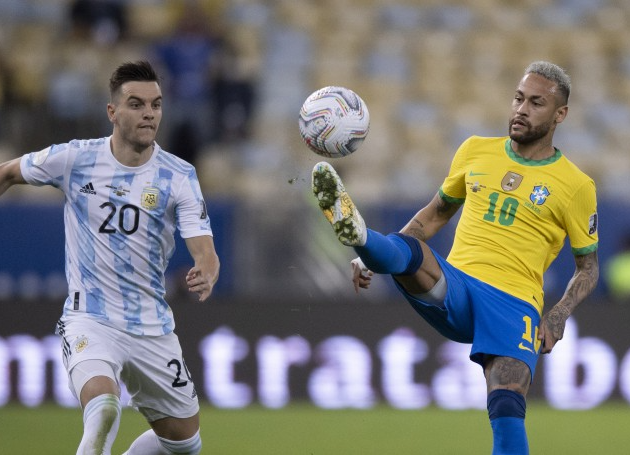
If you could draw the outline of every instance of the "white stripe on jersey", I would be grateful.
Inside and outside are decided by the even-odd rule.
[[[21,159],[21,173],[27,182],[34,185],[51,185],[62,190],[65,195],[66,272],[69,288],[69,296],[65,304],[62,321],[85,313],[105,324],[135,335],[160,335],[171,332],[174,328],[172,312],[165,299],[164,272],[174,251],[174,233],[177,228],[183,238],[213,234],[194,166],[163,150],[156,143],[154,152],[149,161],[140,167],[128,167],[119,163],[112,154],[109,137],[92,140],[77,140],[25,155]],[[77,291],[80,298],[74,299]]]

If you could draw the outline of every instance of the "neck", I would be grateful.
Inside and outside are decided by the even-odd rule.
[[[511,139],[511,146],[513,151],[524,159],[531,160],[542,160],[547,159],[555,155],[556,151],[551,142],[537,142],[530,144],[521,144]]]
[[[148,162],[152,155],[154,148],[154,144],[149,145],[148,147],[129,144],[121,140],[114,135],[111,140],[110,145],[111,151],[116,160],[125,166],[134,167],[140,166]]]

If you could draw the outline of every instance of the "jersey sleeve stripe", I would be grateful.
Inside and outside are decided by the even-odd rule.
[[[586,247],[580,248],[572,248],[571,250],[573,254],[574,255],[579,256],[588,254],[593,252],[597,250],[598,248],[598,242],[596,242],[596,243]]]
[[[460,204],[458,205],[464,204],[465,200],[465,198],[455,198],[447,195],[444,192],[441,186],[439,192],[439,196],[444,200],[452,204]]]

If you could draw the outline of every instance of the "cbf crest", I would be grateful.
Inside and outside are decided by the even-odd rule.
[[[154,187],[145,187],[141,195],[141,206],[145,209],[149,210],[153,210],[158,207],[159,197],[159,189]]]
[[[530,201],[535,205],[543,205],[550,194],[550,192],[546,186],[540,185],[535,185],[532,192],[530,195]]]

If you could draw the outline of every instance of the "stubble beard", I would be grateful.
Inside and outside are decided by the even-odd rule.
[[[513,120],[512,118],[509,123],[509,136],[511,140],[519,144],[528,145],[538,141],[548,135],[552,125],[551,122],[547,122],[532,128],[531,125],[528,124],[527,130],[523,131],[515,132],[512,130]]]

